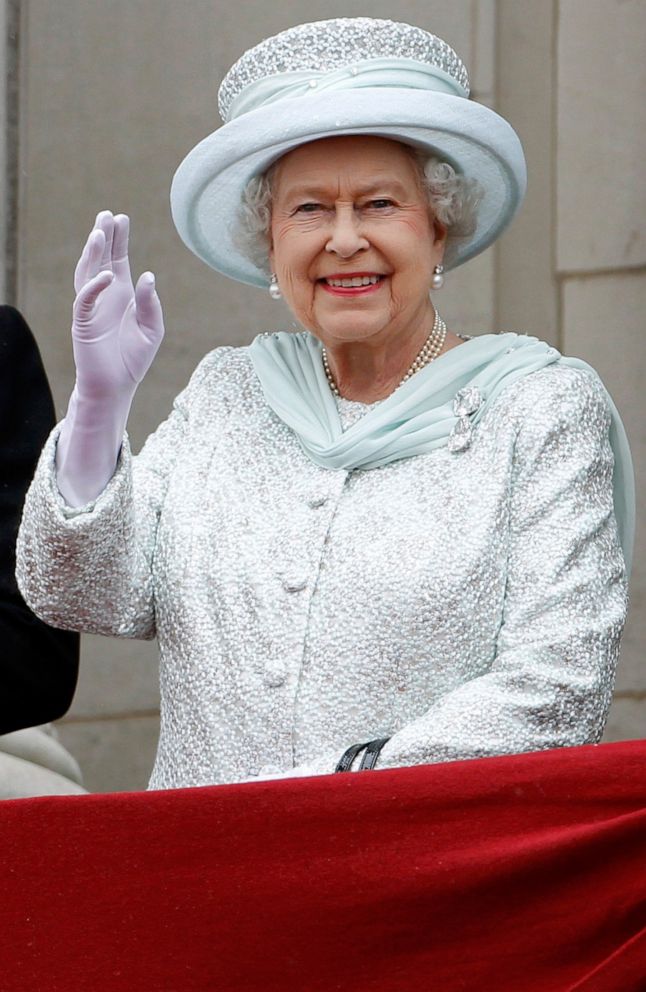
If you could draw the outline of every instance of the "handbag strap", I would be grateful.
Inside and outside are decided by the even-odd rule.
[[[380,739],[376,739],[368,743],[365,753],[363,756],[359,770],[370,770],[374,768],[382,748],[390,739],[390,737]]]
[[[369,741],[365,743],[351,745],[343,754],[335,769],[335,772],[346,772],[350,770],[353,761],[356,756],[364,747],[368,746]]]

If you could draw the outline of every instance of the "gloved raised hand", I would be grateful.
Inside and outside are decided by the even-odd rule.
[[[130,407],[137,387],[150,367],[164,334],[163,316],[152,273],[144,272],[133,287],[128,258],[129,219],[104,210],[97,217],[76,268],[74,280],[76,295],[73,307],[72,339],[76,371],[76,381],[58,441],[56,463],[58,488],[70,506],[79,506],[97,497],[114,473]]]

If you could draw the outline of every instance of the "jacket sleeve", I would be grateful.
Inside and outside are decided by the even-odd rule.
[[[43,451],[26,502],[17,545],[17,581],[26,600],[37,615],[54,626],[106,635],[151,639],[156,635],[152,567],[159,518],[170,476],[188,430],[190,406],[212,364],[207,357],[196,370],[185,390],[176,398],[170,416],[147,441],[138,457],[132,457],[126,434],[113,477],[97,499],[80,508],[68,507],[57,489],[55,473],[55,451],[60,425],[52,432]]]
[[[0,313],[0,419],[2,442],[0,446],[0,637],[2,645],[0,669],[0,734],[58,719],[67,711],[72,700],[78,675],[79,639],[77,634],[53,629],[37,618],[25,603],[17,588],[15,577],[15,543],[26,489],[33,474],[40,450],[55,421],[53,401],[36,342],[21,314],[12,307],[1,306]]]
[[[524,752],[597,742],[602,735],[612,697],[616,665],[627,608],[627,581],[613,506],[613,456],[609,441],[610,414],[601,380],[589,372],[577,370],[556,382],[543,375],[540,388],[527,391],[530,398],[505,415],[517,417],[517,433],[510,496],[508,562],[503,614],[491,670],[444,695],[416,719],[395,732],[379,754],[376,769]],[[292,770],[293,775],[332,773],[345,748]],[[367,732],[363,740],[387,735]]]

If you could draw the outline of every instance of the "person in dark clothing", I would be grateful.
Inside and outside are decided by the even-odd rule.
[[[25,494],[33,475],[40,451],[55,421],[53,400],[36,341],[21,314],[11,306],[0,306],[0,735],[61,718],[70,706],[77,683],[79,659],[79,634],[50,627],[35,616],[25,603],[18,590],[15,578],[15,545]]]

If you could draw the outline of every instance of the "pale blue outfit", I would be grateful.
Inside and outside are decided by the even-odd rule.
[[[81,509],[67,508],[55,485],[55,431],[43,453],[25,508],[18,549],[18,580],[29,605],[50,624],[112,635],[159,639],[162,730],[150,787],[163,788],[329,773],[352,743],[388,737],[375,769],[581,744],[599,740],[608,714],[626,611],[634,526],[634,484],[628,444],[618,413],[596,372],[579,359],[565,358],[543,341],[513,333],[468,339],[420,371],[387,399],[369,407],[335,399],[326,381],[317,341],[307,334],[259,336],[250,348],[218,348],[204,358],[166,420],[134,458],[125,439],[115,475],[99,498]]]

